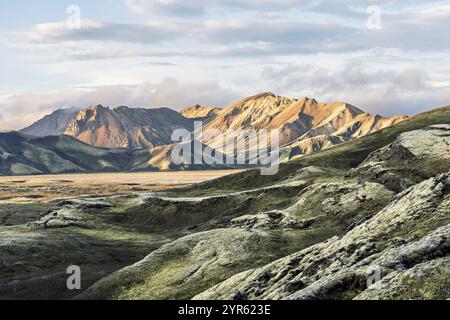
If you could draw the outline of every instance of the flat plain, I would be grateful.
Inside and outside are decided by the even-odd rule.
[[[42,175],[28,176],[0,176],[0,204],[13,203],[40,203],[82,196],[97,196],[122,195],[131,193],[157,191],[185,186],[190,184],[202,182],[222,177],[231,174],[239,172],[235,170],[218,170],[214,171],[197,171],[120,173],[75,174]]]

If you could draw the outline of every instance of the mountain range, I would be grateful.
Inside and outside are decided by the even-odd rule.
[[[59,109],[18,132],[0,134],[0,174],[5,175],[74,172],[159,170],[192,169],[194,166],[175,166],[171,159],[171,152],[174,146],[171,138],[172,132],[176,129],[194,130],[194,121],[203,121],[204,130],[213,129],[224,133],[229,130],[266,129],[275,129],[280,131],[282,161],[287,161],[361,137],[407,120],[407,116],[384,117],[367,113],[345,102],[321,103],[309,98],[297,99],[277,96],[269,92],[249,97],[233,103],[223,109],[210,106],[195,106],[186,108],[178,112],[168,108],[130,108],[124,106],[113,108],[95,105],[83,110],[71,109]],[[201,142],[225,154],[227,149],[223,148],[221,138],[214,138]],[[197,169],[213,168],[211,166],[196,166]],[[118,155],[124,159],[117,162]],[[92,161],[80,161],[83,159],[92,159]],[[215,166],[214,168],[224,168],[224,166]]]
[[[182,129],[193,130],[193,121],[205,120],[205,129],[213,129],[224,132],[228,130],[265,129],[280,129],[282,145],[299,142],[313,138],[327,140],[333,144],[360,137],[405,120],[405,116],[386,118],[376,115],[371,115],[347,103],[337,102],[329,104],[321,103],[309,98],[296,99],[277,96],[272,93],[263,93],[232,103],[223,110],[215,107],[198,105],[186,108],[178,112],[168,108],[148,109],[123,107],[111,108],[96,105],[77,112],[72,109],[56,111],[28,127],[20,131],[25,134],[35,136],[44,136],[65,134],[97,147],[134,149],[141,148],[149,148],[171,144],[171,134],[174,129]]]

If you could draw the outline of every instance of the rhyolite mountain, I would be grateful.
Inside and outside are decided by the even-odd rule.
[[[83,142],[97,147],[139,149],[165,145],[172,143],[171,138],[172,132],[177,129],[193,130],[193,120],[184,117],[174,110],[167,108],[148,109],[140,108],[130,108],[122,106],[115,108],[110,108],[100,105],[96,105],[71,114],[71,117],[65,123],[64,127],[59,127],[59,131],[51,130],[44,132],[45,123],[59,115],[57,114],[52,114],[37,122],[33,125],[21,131],[23,133],[38,136],[43,136],[61,134],[72,136]]]
[[[100,147],[137,149],[159,147],[172,144],[171,135],[174,129],[193,130],[194,121],[204,120],[205,129],[212,129],[222,131],[244,129],[279,129],[284,157],[288,159],[307,154],[364,136],[407,119],[404,115],[388,118],[369,114],[349,104],[342,102],[336,102],[329,104],[321,103],[309,98],[296,99],[277,96],[272,93],[262,93],[233,103],[222,110],[214,107],[197,105],[178,112],[167,108],[151,109],[121,107],[115,108],[108,108],[98,105],[80,111],[72,116],[63,129],[58,125],[59,131],[52,130],[44,131],[45,125],[54,115],[50,115],[28,128],[22,130],[23,133],[40,136],[62,134],[72,136],[88,144]],[[203,141],[209,145],[222,151],[222,139]]]
[[[314,99],[306,98],[296,99],[277,96],[269,92],[246,98],[230,105],[221,112],[207,125],[205,129],[214,129],[224,132],[230,129],[257,129],[278,129],[280,133],[280,143],[291,157],[300,155],[304,155],[370,134],[384,128],[406,120],[407,116],[396,116],[387,118],[377,115],[371,115],[347,103],[341,102],[336,102],[328,104],[318,102]],[[217,141],[212,140],[208,143],[217,148],[221,145],[221,140]]]
[[[193,130],[193,125],[191,120],[185,118],[175,111],[168,108],[163,108],[151,109],[120,107],[112,109],[104,107],[100,105],[96,105],[85,110],[81,110],[72,121],[69,122],[64,134],[72,136],[84,142],[98,147],[117,148],[127,148],[131,149],[146,148],[170,144],[172,143],[171,137],[173,130],[180,129]]]

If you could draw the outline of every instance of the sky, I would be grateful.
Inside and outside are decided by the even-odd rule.
[[[258,93],[270,91],[278,95],[299,98],[307,96],[323,102],[345,101],[369,112],[388,116],[396,114],[414,114],[432,108],[450,104],[450,1],[416,0],[219,0],[59,0],[18,0],[0,2],[0,131],[20,129],[58,108],[75,107],[81,108],[93,105],[143,107],[170,107],[178,110],[196,104],[223,107],[238,99]]]

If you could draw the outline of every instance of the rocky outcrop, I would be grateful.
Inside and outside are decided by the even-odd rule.
[[[411,186],[429,176],[431,172],[447,172],[450,168],[450,125],[433,125],[424,129],[407,132],[402,134],[392,143],[370,154],[368,158],[356,168],[347,173],[349,177],[362,177],[371,181],[382,183],[394,190],[399,191],[403,190]]]
[[[117,272],[101,280],[78,297],[78,299],[181,299],[190,298],[194,292],[207,288],[219,279],[225,279],[232,275],[235,270],[244,270],[265,260],[269,261],[274,254],[267,245],[267,236],[260,232],[229,228],[227,229],[209,231],[182,238],[155,251],[141,261]]]
[[[450,198],[447,189],[450,174],[438,176],[417,185],[398,195],[392,203],[368,220],[350,231],[341,238],[335,237],[263,267],[239,274],[195,297],[195,299],[232,299],[238,292],[240,297],[248,299],[322,299],[362,298],[376,295],[364,291],[372,292],[373,288],[367,288],[368,273],[374,266],[380,269],[380,274],[387,279],[380,283],[381,287],[386,283],[390,283],[390,291],[394,291],[392,282],[399,282],[408,275],[417,273],[433,260],[442,258],[435,267],[439,268],[448,261],[449,245]],[[443,290],[439,288],[426,288],[437,295],[436,291]],[[389,298],[390,295],[384,296],[380,291],[378,298]],[[402,298],[401,291],[397,291],[397,297]],[[444,228],[433,229],[443,224]],[[448,289],[444,293],[449,294]]]

